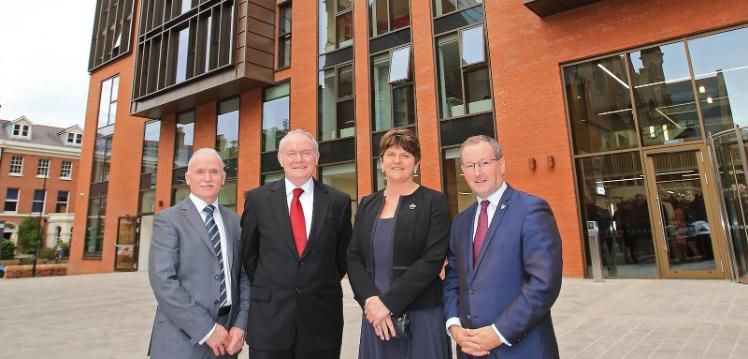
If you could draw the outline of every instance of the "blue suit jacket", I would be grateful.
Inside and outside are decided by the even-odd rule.
[[[477,328],[493,324],[512,346],[502,345],[491,352],[491,358],[557,358],[559,354],[550,313],[551,307],[559,295],[562,278],[562,260],[560,236],[551,209],[544,200],[507,186],[492,219],[475,268],[472,263],[473,249],[472,243],[473,223],[477,207],[477,202],[458,215],[453,224],[448,254],[448,264],[443,286],[445,318],[459,317],[464,328]]]

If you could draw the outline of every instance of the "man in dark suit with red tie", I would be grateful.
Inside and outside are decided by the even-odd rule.
[[[343,319],[341,279],[346,273],[346,252],[351,233],[351,197],[313,179],[319,157],[318,145],[310,134],[302,130],[295,130],[288,133],[279,143],[278,159],[284,170],[284,178],[247,192],[244,212],[242,218],[242,241],[244,248],[244,266],[251,284],[247,340],[251,359],[316,359],[339,358],[342,339]]]

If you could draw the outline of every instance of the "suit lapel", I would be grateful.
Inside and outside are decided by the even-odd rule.
[[[298,257],[298,254],[291,229],[291,226],[289,214],[290,209],[288,207],[285,185],[285,179],[281,179],[272,184],[270,188],[269,206],[277,223],[278,229],[280,234],[283,238],[283,240],[292,252]]]
[[[194,204],[188,196],[182,203],[182,212],[185,217],[185,221],[189,223],[189,224],[198,235],[212,253],[214,253],[214,250],[206,229],[204,222],[201,216],[198,212]]]
[[[302,253],[302,257],[306,255],[316,243],[324,225],[330,202],[329,193],[328,189],[326,188],[320,183],[315,180],[314,185],[313,207],[312,214],[312,220],[310,230],[304,252]]]
[[[511,187],[507,185],[507,187],[500,199],[488,229],[480,251],[479,257],[471,277],[471,281],[472,281],[486,254],[486,250],[495,237],[495,233],[500,225],[506,211],[508,211],[509,206],[513,191]]]

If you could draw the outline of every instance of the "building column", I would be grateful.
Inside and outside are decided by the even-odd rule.
[[[353,4],[354,46],[355,126],[357,188],[358,200],[371,193],[372,189],[372,156],[371,147],[372,135],[371,126],[369,54],[368,17],[368,0],[358,0]]]
[[[261,112],[262,106],[262,89],[256,89],[241,94],[240,102],[239,125],[239,142],[237,178],[237,212],[242,213],[244,208],[244,193],[260,185],[261,140],[262,124]]]

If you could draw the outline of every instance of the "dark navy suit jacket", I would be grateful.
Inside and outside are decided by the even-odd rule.
[[[492,351],[490,358],[557,358],[559,354],[551,317],[551,307],[560,293],[562,277],[562,260],[560,236],[551,209],[543,199],[507,187],[501,198],[491,221],[475,269],[472,263],[473,250],[472,239],[475,214],[478,207],[477,202],[458,215],[453,224],[448,254],[448,264],[443,285],[445,318],[459,317],[464,328],[473,328],[494,325],[512,346],[502,345]]]

